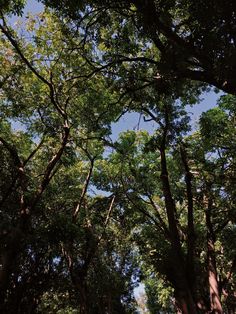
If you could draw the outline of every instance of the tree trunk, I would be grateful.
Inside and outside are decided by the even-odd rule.
[[[5,246],[1,253],[1,257],[0,260],[1,264],[0,271],[0,313],[3,313],[4,309],[5,299],[10,279],[9,280],[12,270],[14,269],[14,265],[16,261],[16,259],[20,250],[21,242],[23,238],[22,232],[18,228],[14,228],[7,236],[7,238],[5,242]]]
[[[188,227],[187,232],[187,258],[186,265],[188,280],[193,295],[197,294],[196,293],[196,282],[194,256],[195,258],[195,239],[194,216],[194,208],[192,188],[192,177],[193,177],[189,167],[186,149],[182,144],[180,147],[181,158],[185,171],[185,178],[186,188],[188,213],[187,216]]]
[[[211,239],[208,239],[208,258],[207,256],[208,262],[208,275],[209,281],[210,295],[210,299],[212,314],[223,314],[223,312],[220,297],[219,286],[217,276],[216,264],[215,260],[214,243]]]
[[[223,311],[221,303],[220,294],[219,284],[217,276],[217,271],[215,253],[215,236],[211,220],[212,199],[208,199],[208,207],[205,213],[206,217],[207,233],[207,257],[208,275],[209,287],[210,297],[211,313],[214,314],[223,314]]]
[[[87,296],[87,290],[85,282],[80,281],[78,284],[78,289],[80,297],[80,314],[87,314],[89,313],[87,303],[88,305],[87,301],[88,303]]]
[[[166,160],[165,149],[161,148],[160,150],[161,156],[161,175],[162,187],[164,196],[169,228],[171,244],[172,258],[172,262],[174,274],[173,273],[174,280],[175,294],[178,308],[182,311],[183,314],[197,314],[196,306],[194,300],[187,277],[184,267],[185,263],[183,254],[181,249],[181,245],[177,225],[176,216],[176,212],[175,203],[173,199],[170,187],[167,167]]]

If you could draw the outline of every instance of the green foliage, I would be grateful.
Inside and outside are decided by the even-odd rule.
[[[57,1],[43,0],[46,5],[54,8],[63,16],[67,16],[80,25],[90,25],[90,30],[86,29],[89,38],[96,40],[99,48],[105,52],[106,60],[123,56],[148,57],[147,64],[151,70],[155,63],[155,71],[152,77],[157,73],[165,78],[166,82],[174,82],[175,87],[179,86],[182,80],[188,79],[213,85],[218,89],[235,94],[234,82],[235,78],[235,63],[234,59],[235,51],[234,39],[235,25],[235,4],[233,0],[227,2],[227,7],[224,1],[197,2],[192,0],[170,1],[148,0],[144,4],[140,1],[113,1],[109,0],[103,1],[98,0],[74,1]],[[100,28],[101,32],[96,30]]]
[[[145,281],[145,293],[146,291],[148,301],[147,304],[150,314],[159,313],[157,312],[165,311],[165,313],[175,313],[174,308],[173,300],[171,300],[171,296],[173,293],[172,289],[167,285],[166,284],[164,280],[159,277],[161,276],[156,276],[148,273],[148,277]]]
[[[1,15],[2,13],[7,14],[14,14],[21,15],[23,11],[24,6],[26,2],[25,0],[14,0],[16,1],[8,0],[2,0],[0,1]]]
[[[231,6],[220,14],[221,2],[200,5],[189,1],[146,1],[146,6],[141,6],[139,1],[103,2],[95,1],[42,1],[56,8],[57,14],[49,9],[35,16],[26,17],[25,29],[20,22],[13,30],[3,23],[0,39],[1,83],[0,112],[0,194],[1,242],[0,311],[4,313],[89,313],[93,314],[114,313],[136,313],[136,306],[133,291],[141,279],[145,285],[149,313],[165,312],[174,313],[183,296],[191,295],[196,307],[200,305],[206,312],[212,310],[209,305],[209,268],[213,265],[224,311],[230,313],[234,308],[235,277],[233,273],[235,266],[235,130],[235,96],[225,95],[219,99],[218,106],[202,114],[197,131],[190,134],[190,119],[186,112],[186,105],[197,103],[201,92],[209,88],[201,82],[211,83],[226,90],[230,88],[234,64],[231,55],[234,49],[228,40],[233,12]],[[123,132],[113,144],[110,139],[111,124],[125,113],[130,111],[138,112],[142,118],[156,124],[153,135],[143,130]],[[7,2],[2,4],[2,13],[20,13],[23,2]],[[200,73],[200,83],[189,81],[194,73]],[[230,59],[228,66],[224,67],[226,58]],[[209,18],[209,9],[214,17]],[[13,130],[20,125],[21,130]]]

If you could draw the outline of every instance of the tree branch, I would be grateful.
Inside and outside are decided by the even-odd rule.
[[[56,165],[61,158],[67,143],[68,143],[69,135],[70,130],[66,123],[65,125],[64,128],[64,136],[60,147],[56,154],[53,156],[51,160],[48,164],[45,171],[44,176],[40,185],[40,186],[37,191],[31,206],[31,210],[34,209],[34,208],[40,199],[41,196],[48,185],[50,181],[53,176],[53,171]]]
[[[53,85],[47,80],[38,72],[24,55],[17,42],[13,37],[10,32],[10,31],[7,26],[6,23],[2,17],[4,26],[0,24],[0,29],[7,38],[12,45],[13,46],[20,57],[25,64],[35,75],[39,79],[45,84],[49,87],[50,94],[50,98],[52,103],[56,109],[63,118],[66,118],[66,114],[62,108],[60,106],[55,99],[55,95]]]
[[[77,218],[83,203],[84,198],[87,192],[88,188],[91,178],[93,170],[94,164],[94,158],[90,159],[90,166],[82,191],[79,201],[76,207],[73,212],[73,218],[72,218],[74,223],[76,222]]]
[[[157,217],[160,222],[163,229],[164,233],[167,237],[168,238],[170,238],[170,236],[168,228],[166,224],[162,218],[159,212],[159,210],[156,204],[153,200],[151,196],[148,196],[149,199],[152,206],[155,210]]]

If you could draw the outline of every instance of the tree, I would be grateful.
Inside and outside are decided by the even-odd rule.
[[[81,47],[81,58],[78,58],[78,48],[74,54],[75,39],[77,45],[83,38],[82,34],[80,39],[63,35],[63,27],[58,19],[46,11],[35,17],[29,16],[24,32],[10,29],[3,15],[1,27],[1,60],[5,67],[1,69],[2,84],[1,89],[1,153],[3,160],[1,171],[2,178],[7,180],[1,186],[1,266],[0,275],[1,297],[1,312],[6,313],[34,313],[39,307],[43,309],[47,300],[59,298],[63,293],[66,307],[67,303],[82,313],[103,313],[109,307],[118,313],[131,311],[133,302],[131,278],[135,272],[135,266],[131,265],[132,255],[125,246],[120,249],[109,247],[106,235],[114,200],[113,196],[98,199],[88,195],[95,161],[101,158],[104,150],[102,143],[110,131],[110,123],[119,113],[120,109],[117,103],[117,95],[110,80],[105,80],[99,73],[92,79],[89,75],[93,67],[82,55],[92,47],[86,45]],[[101,282],[101,273],[106,273],[108,281],[117,282],[117,288],[112,290]],[[91,296],[96,300],[100,308],[88,306],[86,299]],[[10,126],[15,121],[21,123],[22,131],[15,132]],[[73,302],[68,301],[67,293],[71,289]],[[123,261],[118,267],[118,257]],[[97,268],[93,269],[91,263],[97,264]],[[113,234],[112,227],[109,232]]]
[[[147,275],[155,278],[157,288],[162,280],[175,290],[172,296],[176,306],[183,313],[198,313],[210,311],[213,313],[234,312],[234,296],[228,297],[232,302],[232,309],[227,304],[227,295],[224,291],[227,285],[234,286],[231,269],[235,267],[234,256],[222,253],[228,251],[228,245],[224,240],[228,233],[233,231],[234,219],[231,213],[235,211],[233,203],[235,189],[229,190],[226,176],[222,176],[222,172],[229,171],[227,176],[231,182],[231,176],[234,171],[234,147],[234,142],[227,144],[228,135],[234,132],[233,98],[224,96],[220,101],[220,107],[211,110],[202,116],[200,127],[201,133],[197,132],[191,136],[183,137],[183,130],[187,122],[184,111],[176,105],[170,106],[170,99],[166,98],[149,112],[149,117],[158,123],[159,127],[153,137],[141,133],[128,132],[122,136],[117,144],[117,151],[110,159],[105,167],[110,167],[110,181],[101,182],[102,186],[110,191],[122,190],[124,195],[124,203],[126,219],[134,219],[137,226],[135,233],[135,239],[146,266]],[[147,295],[152,296],[152,290],[147,290]],[[166,138],[165,148],[161,145]],[[150,279],[146,279],[148,288]],[[114,179],[111,185],[111,175]],[[168,124],[167,134],[165,132]]]
[[[202,90],[210,83],[227,91],[232,90],[233,60],[224,72],[219,70],[229,59],[229,46],[235,42],[229,35],[234,26],[220,20],[222,16],[214,15],[215,19],[209,21],[209,42],[203,40],[201,26],[208,21],[196,19],[198,5],[187,2],[182,3],[185,12],[174,2],[147,1],[144,7],[140,1],[115,3],[95,1],[77,3],[68,1],[68,5],[59,4],[64,13],[63,17],[54,15],[49,9],[35,17],[29,16],[25,30],[9,27],[2,11],[1,16],[0,60],[5,67],[0,69],[1,83],[1,104],[0,153],[3,161],[0,169],[3,180],[0,184],[1,226],[0,269],[1,309],[3,313],[31,313],[57,311],[87,313],[135,313],[133,287],[139,279],[141,269],[146,287],[150,311],[163,310],[187,314],[235,312],[235,251],[231,241],[235,238],[235,191],[233,187],[235,174],[235,141],[231,138],[235,131],[235,96],[226,95],[220,99],[219,106],[202,115],[198,130],[190,135],[189,118],[185,111],[186,104],[196,103]],[[136,111],[146,120],[157,124],[155,133],[129,131],[120,135],[120,139],[114,143],[110,140],[111,124],[128,111]],[[222,53],[222,43],[215,40],[211,28],[222,35],[226,50]],[[204,56],[212,43],[219,44],[205,62]],[[21,131],[13,131],[14,121],[20,123]],[[222,3],[217,2],[215,14]],[[190,80],[199,79],[199,83]]]
[[[163,77],[172,81],[186,79],[203,82],[214,86],[228,93],[235,94],[235,87],[234,83],[235,77],[235,15],[236,9],[234,0],[225,2],[221,0],[217,1],[210,1],[197,3],[191,0],[175,1],[158,1],[154,0],[142,1],[97,1],[65,1],[59,2],[47,0],[42,2],[53,7],[60,11],[60,14],[64,14],[79,22],[84,19],[83,11],[89,15],[88,26],[92,20],[109,29],[114,25],[116,30],[120,28],[123,30],[122,34],[126,34],[126,39],[118,32],[114,32],[114,38],[119,42],[114,45],[118,48],[113,56],[113,61],[117,60],[117,57],[122,54],[122,50],[118,50],[124,43],[124,39],[129,42],[130,47],[136,44],[137,37],[141,40],[147,40],[155,46],[157,50],[149,62],[156,62],[156,69],[159,79]],[[127,58],[133,51],[128,49],[126,56]],[[140,49],[137,53],[143,55]],[[107,37],[104,42],[106,43]]]

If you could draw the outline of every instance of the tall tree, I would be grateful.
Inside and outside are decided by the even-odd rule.
[[[167,98],[149,113],[149,117],[160,125],[155,134],[151,137],[144,133],[128,132],[122,136],[117,144],[117,151],[110,159],[107,166],[111,168],[110,181],[113,175],[113,184],[108,181],[100,182],[104,189],[109,182],[109,191],[122,190],[125,196],[123,205],[128,219],[135,219],[138,226],[135,234],[135,238],[146,265],[146,271],[149,277],[152,271],[158,287],[158,277],[174,289],[175,305],[183,313],[204,313],[209,312],[213,313],[234,312],[234,295],[225,291],[227,285],[234,286],[234,280],[232,276],[235,263],[233,253],[225,240],[233,229],[234,219],[234,188],[230,189],[226,180],[231,180],[234,171],[234,140],[227,144],[227,138],[229,134],[234,134],[234,98],[224,96],[220,101],[219,107],[211,110],[201,117],[200,131],[188,137],[183,136],[184,126],[188,125],[182,109],[176,104],[170,107],[170,102]],[[165,133],[167,120],[169,126],[167,136]],[[166,138],[165,149],[161,146]],[[223,175],[224,171],[229,171],[227,175]],[[228,255],[227,251],[231,251],[232,255]]]
[[[62,26],[59,20],[47,11],[35,17],[29,16],[24,31],[10,29],[4,16],[1,16],[1,60],[5,67],[1,69],[2,84],[1,89],[1,152],[4,162],[1,169],[3,178],[7,178],[6,182],[1,184],[1,266],[0,275],[1,297],[1,311],[10,313],[35,311],[41,295],[54,285],[52,280],[56,274],[64,278],[61,260],[68,262],[66,271],[72,276],[62,279],[66,281],[71,280],[77,290],[87,283],[88,269],[100,251],[99,244],[103,239],[103,230],[109,222],[109,217],[98,220],[98,234],[92,232],[89,220],[92,213],[88,212],[88,217],[83,213],[87,203],[87,196],[95,160],[101,157],[104,148],[98,140],[110,134],[110,123],[119,113],[120,109],[117,103],[118,97],[110,80],[105,80],[99,73],[91,79],[89,75],[93,67],[83,56],[83,52],[92,49],[88,45],[80,47],[81,57],[78,58],[78,48],[75,54],[73,40],[78,45],[83,39],[83,33],[79,39],[63,35]],[[75,162],[85,164],[85,168],[72,183],[76,186],[76,180],[81,184],[73,190],[74,196],[65,193],[65,202],[70,199],[70,203],[67,207],[52,197],[52,203],[46,200],[53,180],[61,180],[59,174],[63,167],[68,170]],[[55,210],[58,206],[69,212],[65,219],[69,240],[65,234],[62,245],[63,254],[58,252],[59,241],[53,245],[52,234],[47,243],[48,235],[46,231],[50,216],[52,220],[51,208]],[[104,209],[108,211],[110,202],[109,198],[98,208],[94,205],[94,212]],[[82,253],[79,243],[72,240],[73,234],[77,229],[81,236],[80,241],[83,247]],[[9,125],[15,122],[21,125],[22,131],[15,132]],[[79,292],[81,313],[90,312],[83,307],[82,292]],[[116,290],[117,304],[121,306],[122,290]],[[122,285],[126,278],[123,269],[113,271],[120,274]],[[74,255],[69,249],[63,248],[69,244],[76,247]],[[60,213],[58,219],[55,223],[60,230]],[[54,193],[61,193],[59,183]],[[131,293],[128,288],[124,295]],[[65,180],[63,189],[67,189]],[[82,224],[81,228],[76,226]],[[28,270],[24,265],[28,265]],[[132,272],[126,276],[131,276]]]

